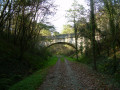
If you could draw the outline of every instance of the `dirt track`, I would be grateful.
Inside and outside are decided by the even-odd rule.
[[[47,76],[45,81],[43,83],[39,88],[38,90],[118,90],[116,89],[111,89],[113,88],[108,89],[108,86],[104,85],[102,81],[98,79],[100,78],[99,75],[97,75],[90,69],[86,66],[82,64],[74,63],[76,62],[71,62],[65,59],[63,60],[65,61],[61,61],[60,58],[59,58],[55,66],[51,68]]]

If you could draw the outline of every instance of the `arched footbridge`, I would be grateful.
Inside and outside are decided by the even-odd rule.
[[[41,37],[44,39],[43,43],[42,41],[40,45],[47,47],[54,46],[52,45],[59,44],[66,44],[74,48],[75,48],[75,35],[73,34],[60,34],[62,35],[50,36],[45,36]],[[77,42],[78,45],[78,49],[82,43],[83,48],[85,46],[85,42],[84,44],[85,39],[83,37],[79,37],[78,40],[78,44]]]

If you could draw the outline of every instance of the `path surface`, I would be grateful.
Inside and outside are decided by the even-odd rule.
[[[99,77],[99,76],[95,74],[92,70],[90,70],[87,66],[73,62],[71,62],[65,59],[64,61],[61,61],[59,58],[55,66],[51,68],[47,76],[45,81],[43,83],[39,88],[38,90],[108,90],[106,86],[101,84],[103,83],[98,79]],[[111,88],[110,90],[115,90]]]

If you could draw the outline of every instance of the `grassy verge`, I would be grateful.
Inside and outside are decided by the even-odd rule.
[[[64,60],[65,62],[64,57],[62,57],[60,58],[61,62],[64,62]]]
[[[76,61],[76,59],[69,57],[65,57],[67,60],[72,61]]]
[[[76,61],[76,59],[71,57],[65,56],[62,57],[70,61]]]
[[[43,81],[45,77],[50,66],[54,65],[56,63],[57,59],[57,57],[53,57],[49,58],[49,61],[47,61],[43,68],[39,70],[33,74],[21,81],[9,88],[9,90],[36,90],[36,88],[38,88]]]

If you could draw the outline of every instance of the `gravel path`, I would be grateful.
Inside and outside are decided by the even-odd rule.
[[[99,78],[100,76],[95,74],[93,71],[86,66],[85,65],[73,62],[71,62],[65,59],[64,61],[61,61],[60,58],[59,58],[55,66],[52,67],[49,72],[47,76],[45,81],[43,83],[39,88],[38,90],[116,90],[114,89],[107,89],[109,88],[101,84],[104,83],[99,80]]]

